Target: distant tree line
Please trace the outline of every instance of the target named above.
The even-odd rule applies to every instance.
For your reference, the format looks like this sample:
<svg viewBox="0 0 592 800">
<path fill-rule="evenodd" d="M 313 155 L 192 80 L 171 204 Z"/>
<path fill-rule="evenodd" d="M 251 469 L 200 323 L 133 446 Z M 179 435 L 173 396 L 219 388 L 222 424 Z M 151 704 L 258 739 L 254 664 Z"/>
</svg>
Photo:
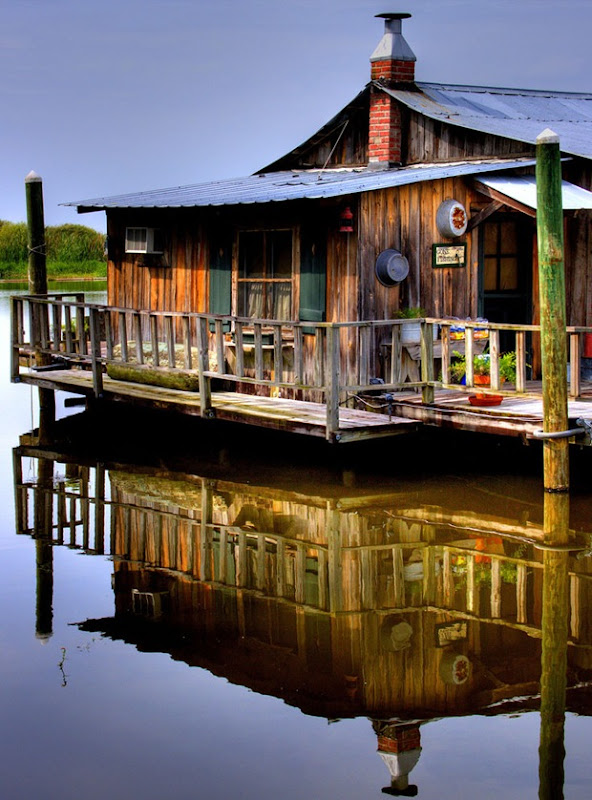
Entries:
<svg viewBox="0 0 592 800">
<path fill-rule="evenodd" d="M 71 276 L 84 275 L 106 275 L 106 257 L 104 251 L 105 235 L 88 227 L 76 224 L 66 224 L 58 226 L 46 226 L 46 243 L 47 269 L 49 275 L 67 275 Z M 27 243 L 27 227 L 24 222 L 16 223 L 0 220 L 0 278 L 18 277 L 26 275 L 28 258 Z"/>
</svg>

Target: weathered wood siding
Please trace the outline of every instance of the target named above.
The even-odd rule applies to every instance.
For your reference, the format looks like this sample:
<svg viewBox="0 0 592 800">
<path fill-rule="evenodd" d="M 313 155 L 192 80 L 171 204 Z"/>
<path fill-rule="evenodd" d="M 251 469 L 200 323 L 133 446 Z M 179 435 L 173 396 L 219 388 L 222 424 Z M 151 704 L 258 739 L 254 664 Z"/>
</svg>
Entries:
<svg viewBox="0 0 592 800">
<path fill-rule="evenodd" d="M 203 225 L 196 212 L 134 212 L 109 212 L 108 217 L 109 256 L 108 271 L 108 304 L 117 306 L 150 310 L 206 311 L 206 238 Z M 133 226 L 162 228 L 165 239 L 165 252 L 162 256 L 147 256 L 125 253 L 125 229 Z"/>
<path fill-rule="evenodd" d="M 367 193 L 361 196 L 360 214 L 363 221 L 359 242 L 361 319 L 391 319 L 400 307 L 422 306 L 430 316 L 475 316 L 477 311 L 478 229 L 457 241 L 467 243 L 467 267 L 432 269 L 432 244 L 445 241 L 436 228 L 436 211 L 441 202 L 452 197 L 469 209 L 482 201 L 463 179 L 446 179 Z M 387 248 L 396 248 L 409 260 L 410 272 L 406 280 L 397 287 L 385 287 L 375 277 L 375 264 L 378 253 Z"/>
<path fill-rule="evenodd" d="M 574 325 L 592 325 L 592 211 L 587 210 L 565 213 L 564 243 L 565 247 L 567 323 Z M 588 190 L 592 190 L 592 164 L 581 159 L 575 159 L 564 165 L 564 178 Z"/>
<path fill-rule="evenodd" d="M 408 125 L 406 134 L 407 148 L 406 163 L 438 162 L 479 157 L 504 157 L 534 155 L 534 146 L 523 142 L 490 135 L 451 125 L 438 120 L 433 120 L 411 111 L 408 116 Z"/>
</svg>

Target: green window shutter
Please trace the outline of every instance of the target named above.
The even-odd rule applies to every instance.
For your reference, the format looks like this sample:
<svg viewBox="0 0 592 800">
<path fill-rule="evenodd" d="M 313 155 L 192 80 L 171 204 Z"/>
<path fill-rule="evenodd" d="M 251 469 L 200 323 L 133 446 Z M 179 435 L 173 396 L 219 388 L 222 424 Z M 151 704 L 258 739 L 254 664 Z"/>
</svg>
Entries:
<svg viewBox="0 0 592 800">
<path fill-rule="evenodd" d="M 231 304 L 232 270 L 232 236 L 219 232 L 215 232 L 211 235 L 210 242 L 209 296 L 209 309 L 210 313 L 229 315 L 232 313 Z M 225 331 L 230 330 L 230 324 L 224 326 Z"/>
<path fill-rule="evenodd" d="M 299 319 L 303 321 L 322 322 L 326 320 L 326 231 L 310 230 L 303 228 L 301 235 L 300 293 Z M 314 333 L 314 328 L 305 329 L 305 333 Z"/>
</svg>

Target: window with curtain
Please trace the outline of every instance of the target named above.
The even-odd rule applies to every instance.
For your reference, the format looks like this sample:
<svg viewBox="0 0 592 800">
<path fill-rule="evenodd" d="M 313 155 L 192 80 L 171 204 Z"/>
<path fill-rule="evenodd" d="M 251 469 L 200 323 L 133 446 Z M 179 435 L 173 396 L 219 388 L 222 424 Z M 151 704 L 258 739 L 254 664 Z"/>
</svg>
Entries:
<svg viewBox="0 0 592 800">
<path fill-rule="evenodd" d="M 258 230 L 239 233 L 237 291 L 237 315 L 265 319 L 288 320 L 293 319 L 293 232 L 289 230 Z"/>
</svg>

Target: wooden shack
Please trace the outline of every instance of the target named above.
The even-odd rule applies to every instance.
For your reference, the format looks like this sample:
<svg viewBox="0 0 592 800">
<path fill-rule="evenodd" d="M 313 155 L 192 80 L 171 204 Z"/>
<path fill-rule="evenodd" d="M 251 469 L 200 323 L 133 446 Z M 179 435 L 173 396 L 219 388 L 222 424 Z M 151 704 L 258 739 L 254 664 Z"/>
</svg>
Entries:
<svg viewBox="0 0 592 800">
<path fill-rule="evenodd" d="M 490 88 L 415 82 L 415 56 L 400 31 L 405 14 L 384 14 L 385 32 L 371 58 L 370 81 L 348 105 L 304 143 L 250 177 L 76 202 L 79 212 L 106 210 L 109 248 L 108 303 L 113 306 L 150 310 L 212 312 L 241 318 L 339 322 L 392 319 L 401 308 L 420 307 L 431 317 L 486 318 L 493 322 L 524 324 L 539 322 L 535 220 L 534 143 L 539 132 L 550 127 L 559 134 L 563 153 L 568 325 L 592 325 L 592 267 L 590 259 L 592 192 L 592 94 Z M 377 271 L 377 258 L 386 250 L 402 254 L 395 270 Z M 377 337 L 369 357 L 371 374 L 381 374 L 380 341 Z M 352 343 L 341 350 L 342 366 L 358 358 Z"/>
<path fill-rule="evenodd" d="M 415 82 L 415 57 L 400 31 L 405 14 L 385 14 L 385 32 L 371 58 L 371 80 L 355 99 L 301 146 L 247 178 L 73 202 L 80 212 L 106 210 L 108 235 L 108 305 L 98 306 L 80 295 L 48 294 L 13 298 L 11 318 L 11 380 L 84 395 L 95 401 L 115 401 L 315 436 L 339 443 L 408 433 L 424 424 L 540 439 L 542 419 L 536 214 L 535 143 L 541 132 L 550 127 L 559 135 L 562 149 L 569 351 L 569 431 L 576 430 L 579 442 L 592 444 L 592 303 L 589 291 L 592 191 L 592 95 Z M 474 360 L 486 348 L 487 397 L 470 395 L 481 376 Z M 505 407 L 499 414 L 475 411 L 473 399 Z M 512 358 L 515 369 L 502 375 L 503 356 Z"/>
</svg>

